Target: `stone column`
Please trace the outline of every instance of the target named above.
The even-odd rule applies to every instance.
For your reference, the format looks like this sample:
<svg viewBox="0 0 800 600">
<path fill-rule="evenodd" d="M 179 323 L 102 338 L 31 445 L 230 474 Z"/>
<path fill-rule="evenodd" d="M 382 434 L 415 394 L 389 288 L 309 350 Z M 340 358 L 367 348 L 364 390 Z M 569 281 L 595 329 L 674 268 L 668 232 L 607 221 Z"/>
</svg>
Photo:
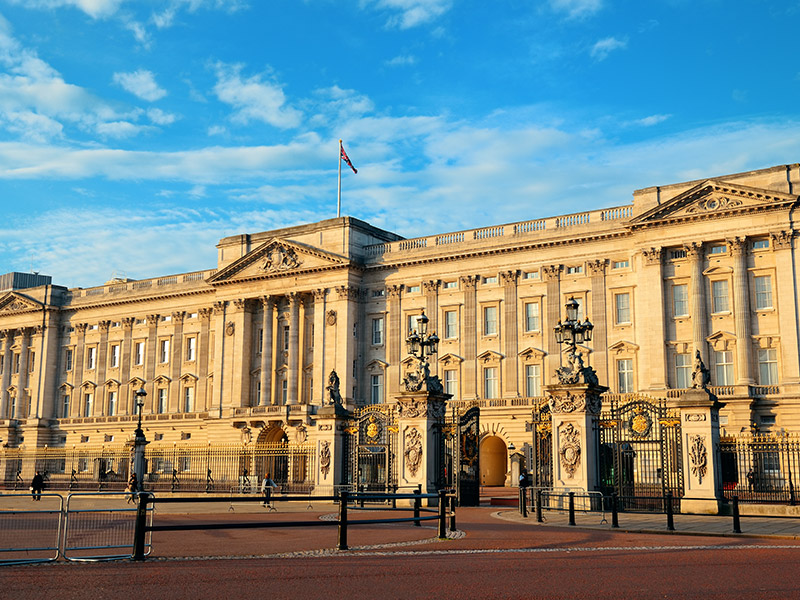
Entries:
<svg viewBox="0 0 800 600">
<path fill-rule="evenodd" d="M 691 317 L 693 337 L 693 344 L 695 351 L 700 351 L 703 362 L 708 364 L 708 347 L 706 342 L 707 332 L 707 310 L 705 294 L 705 278 L 703 274 L 704 256 L 704 247 L 702 242 L 693 242 L 685 246 L 686 251 L 690 261 L 691 277 Z"/>
<path fill-rule="evenodd" d="M 607 348 L 608 344 L 607 331 L 607 314 L 605 278 L 608 261 L 604 258 L 588 262 L 588 267 L 591 278 L 590 286 L 592 299 L 590 308 L 587 312 L 594 327 L 591 345 L 593 355 L 591 363 L 597 372 L 600 381 L 608 382 L 608 367 Z"/>
<path fill-rule="evenodd" d="M 108 348 L 108 333 L 111 321 L 103 320 L 98 323 L 98 327 L 100 332 L 100 341 L 97 347 L 96 356 L 96 378 L 95 405 L 93 408 L 95 414 L 103 416 L 108 414 L 107 399 L 108 390 L 105 385 Z M 98 393 L 102 394 L 102 398 L 97 398 Z"/>
<path fill-rule="evenodd" d="M 503 396 L 508 397 L 519 396 L 518 359 L 518 336 L 519 326 L 517 314 L 517 287 L 519 275 L 519 270 L 501 272 L 500 276 L 504 294 L 503 305 L 503 319 L 501 325 L 502 344 L 504 355 L 503 363 L 504 369 L 504 385 Z"/>
<path fill-rule="evenodd" d="M 780 304 L 780 310 L 778 314 L 780 333 L 782 383 L 795 386 L 800 382 L 800 361 L 798 355 L 798 319 L 796 265 L 793 255 L 793 231 L 789 230 L 771 234 L 770 241 L 775 257 L 777 299 L 773 301 Z"/>
<path fill-rule="evenodd" d="M 639 324 L 636 330 L 640 341 L 641 357 L 644 364 L 639 366 L 640 380 L 639 387 L 652 390 L 663 390 L 667 388 L 666 346 L 664 342 L 666 334 L 666 312 L 664 304 L 662 262 L 663 251 L 661 247 L 642 250 L 644 264 L 642 270 L 640 288 L 636 296 L 638 310 L 634 317 Z M 702 268 L 700 275 L 702 282 Z"/>
<path fill-rule="evenodd" d="M 170 395 L 171 412 L 184 412 L 183 391 L 182 387 L 181 375 L 184 347 L 183 331 L 185 315 L 185 311 L 176 311 L 171 313 L 171 320 L 173 327 L 173 331 L 170 352 Z"/>
<path fill-rule="evenodd" d="M 32 416 L 28 414 L 31 407 L 28 401 L 30 397 L 29 380 L 29 363 L 31 347 L 31 340 L 32 328 L 25 327 L 21 329 L 22 333 L 20 351 L 20 367 L 18 377 L 18 390 L 17 394 L 19 410 L 18 413 L 24 418 L 28 418 Z M 25 392 L 28 388 L 28 393 Z"/>
<path fill-rule="evenodd" d="M 299 312 L 299 307 L 300 299 L 296 291 L 287 295 L 289 302 L 289 340 L 288 361 L 287 365 L 288 371 L 287 405 L 292 405 L 299 404 L 298 392 L 299 390 L 298 382 L 299 372 L 299 331 L 300 327 Z"/>
<path fill-rule="evenodd" d="M 388 366 L 386 370 L 386 394 L 394 394 L 399 392 L 402 376 L 400 365 L 401 358 L 403 354 L 406 333 L 403 328 L 401 304 L 402 285 L 393 285 L 386 288 L 387 302 L 387 336 L 386 345 Z"/>
<path fill-rule="evenodd" d="M 156 412 L 157 402 L 157 397 L 155 381 L 155 372 L 158 359 L 158 327 L 160 315 L 156 314 L 151 314 L 146 316 L 146 320 L 148 335 L 146 343 L 144 374 L 145 384 L 144 384 L 147 395 L 145 399 L 145 405 L 143 408 L 143 414 L 152 414 Z"/>
<path fill-rule="evenodd" d="M 234 325 L 233 335 L 228 335 L 228 328 L 226 328 L 227 339 L 226 344 L 230 344 L 226 351 L 230 360 L 230 373 L 232 373 L 230 407 L 250 406 L 252 395 L 250 391 L 251 381 L 251 368 L 253 353 L 252 335 L 253 331 L 251 302 L 247 299 L 235 299 L 233 303 L 233 310 L 229 319 Z"/>
<path fill-rule="evenodd" d="M 722 500 L 717 491 L 722 489 L 721 466 L 719 459 L 719 409 L 724 406 L 704 387 L 688 389 L 674 405 L 680 409 L 681 430 L 683 451 L 683 465 L 685 498 L 681 500 L 681 511 L 689 513 L 719 514 Z"/>
<path fill-rule="evenodd" d="M 429 317 L 428 332 L 431 334 L 438 331 L 438 292 L 440 280 L 430 280 L 428 281 L 423 281 L 422 284 L 425 297 L 425 314 Z M 430 371 L 431 375 L 437 375 L 438 371 L 438 361 L 433 360 L 430 365 Z M 439 335 L 440 339 L 443 336 Z"/>
<path fill-rule="evenodd" d="M 8 415 L 8 388 L 10 387 L 12 354 L 11 347 L 13 344 L 13 330 L 4 330 L 0 332 L 0 341 L 2 341 L 2 352 L 0 355 L 0 360 L 2 360 L 2 389 L 0 389 L 0 419 L 5 419 Z"/>
<path fill-rule="evenodd" d="M 214 309 L 208 308 L 202 308 L 197 311 L 200 318 L 200 330 L 197 341 L 196 357 L 198 374 L 198 378 L 196 394 L 196 410 L 202 412 L 210 409 L 209 399 L 208 395 L 209 387 L 208 375 L 210 364 L 210 323 Z"/>
<path fill-rule="evenodd" d="M 73 358 L 74 380 L 74 394 L 77 394 L 77 398 L 72 398 L 70 413 L 72 418 L 80 417 L 82 413 L 81 408 L 83 401 L 83 389 L 84 373 L 83 369 L 85 350 L 85 333 L 88 325 L 84 323 L 73 324 L 74 330 L 78 337 Z"/>
<path fill-rule="evenodd" d="M 464 312 L 462 336 L 464 353 L 462 399 L 470 400 L 477 399 L 480 388 L 478 381 L 477 356 L 478 318 L 476 286 L 479 276 L 467 275 L 460 278 L 461 287 L 464 293 Z"/>
<path fill-rule="evenodd" d="M 325 349 L 327 329 L 325 319 L 326 301 L 327 289 L 321 288 L 313 291 L 314 302 L 313 353 L 313 368 L 312 372 L 313 386 L 313 397 L 311 400 L 311 404 L 322 405 L 325 403 L 325 395 L 326 377 L 325 373 L 326 367 L 325 359 L 326 359 Z"/>
<path fill-rule="evenodd" d="M 562 305 L 560 295 L 560 275 L 563 269 L 563 265 L 551 265 L 542 267 L 542 273 L 547 284 L 545 301 L 546 309 L 544 313 L 545 321 L 542 325 L 542 332 L 550 332 L 550 335 L 544 335 L 547 354 L 544 367 L 545 372 L 554 373 L 561 365 L 561 349 L 552 332 L 557 323 L 561 320 Z"/>
<path fill-rule="evenodd" d="M 752 348 L 750 303 L 747 264 L 747 239 L 736 237 L 728 241 L 728 247 L 734 260 L 733 273 L 734 321 L 735 325 L 737 366 L 736 385 L 751 385 L 755 383 L 752 374 Z"/>
<path fill-rule="evenodd" d="M 315 450 L 317 454 L 316 459 L 317 468 L 315 488 L 322 495 L 333 495 L 333 486 L 344 484 L 343 478 L 345 463 L 349 458 L 345 452 L 344 437 L 344 427 L 350 414 L 340 405 L 336 404 L 320 407 L 315 416 L 317 424 L 316 446 Z M 322 383 L 318 386 L 324 390 Z"/>
<path fill-rule="evenodd" d="M 446 401 L 450 396 L 428 391 L 410 392 L 403 391 L 397 397 L 399 448 L 399 485 L 404 487 L 420 485 L 423 494 L 436 493 L 438 489 L 437 484 L 437 444 L 441 443 L 442 436 L 439 429 L 444 420 Z M 438 502 L 428 501 L 429 506 Z"/>
<path fill-rule="evenodd" d="M 135 415 L 136 411 L 135 402 L 133 398 L 133 390 L 130 384 L 132 345 L 132 331 L 135 321 L 134 317 L 126 317 L 122 319 L 123 335 L 123 341 L 121 346 L 120 369 L 121 384 L 119 392 L 120 396 L 119 400 L 120 406 L 124 406 L 123 411 L 119 414 Z"/>
<path fill-rule="evenodd" d="M 597 434 L 595 426 L 595 420 L 600 411 L 602 402 L 601 395 L 609 388 L 602 386 L 582 383 L 574 384 L 559 384 L 545 386 L 552 416 L 553 487 L 577 488 L 587 491 L 594 491 L 597 486 Z"/>
<path fill-rule="evenodd" d="M 226 330 L 228 329 L 226 321 L 228 301 L 217 301 L 213 303 L 214 335 L 213 363 L 209 363 L 209 369 L 213 374 L 213 386 L 212 395 L 208 404 L 209 411 L 213 413 L 212 417 L 222 417 L 222 405 L 225 399 L 227 391 L 225 387 L 227 383 L 225 370 L 226 350 Z"/>
<path fill-rule="evenodd" d="M 28 363 L 26 366 L 27 385 L 30 391 L 29 413 L 25 416 L 30 419 L 40 418 L 44 416 L 41 410 L 39 403 L 41 398 L 39 385 L 40 379 L 39 367 L 36 365 L 45 365 L 42 361 L 44 351 L 43 344 L 43 340 L 45 329 L 42 324 L 30 327 L 31 335 L 27 356 Z M 36 438 L 38 439 L 39 433 L 37 428 Z M 33 352 L 33 359 L 31 363 L 31 352 Z"/>
<path fill-rule="evenodd" d="M 273 366 L 272 348 L 273 338 L 274 298 L 265 295 L 261 300 L 263 310 L 262 313 L 262 337 L 260 371 L 260 386 L 261 392 L 259 401 L 259 405 L 263 406 L 270 403 L 272 382 Z"/>
</svg>

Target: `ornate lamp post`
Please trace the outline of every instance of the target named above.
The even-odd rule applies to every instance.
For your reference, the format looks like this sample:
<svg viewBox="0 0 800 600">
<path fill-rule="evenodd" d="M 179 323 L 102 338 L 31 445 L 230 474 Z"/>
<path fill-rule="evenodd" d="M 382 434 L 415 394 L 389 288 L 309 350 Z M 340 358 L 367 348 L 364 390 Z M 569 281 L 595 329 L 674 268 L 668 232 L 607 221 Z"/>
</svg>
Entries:
<svg viewBox="0 0 800 600">
<path fill-rule="evenodd" d="M 556 372 L 560 383 L 585 383 L 593 385 L 599 384 L 593 368 L 584 366 L 582 357 L 577 351 L 577 345 L 592 340 L 593 324 L 586 318 L 582 323 L 578 316 L 579 304 L 572 296 L 565 305 L 567 316 L 554 327 L 554 333 L 558 343 L 566 345 L 569 351 L 568 358 L 570 365 L 559 368 Z"/>
<path fill-rule="evenodd" d="M 135 401 L 138 412 L 138 418 L 137 429 L 135 430 L 134 447 L 134 472 L 136 476 L 137 491 L 143 491 L 143 481 L 145 469 L 145 462 L 144 451 L 147 441 L 142 426 L 142 412 L 147 394 L 143 386 L 134 393 Z"/>
<path fill-rule="evenodd" d="M 429 392 L 442 393 L 443 389 L 438 377 L 431 377 L 427 357 L 436 354 L 439 341 L 439 337 L 435 333 L 427 334 L 429 319 L 423 312 L 417 320 L 417 324 L 419 331 L 415 330 L 410 333 L 406 340 L 408 354 L 414 357 L 418 362 L 416 373 L 411 373 L 404 378 L 404 384 L 407 391 L 418 391 L 425 387 Z"/>
</svg>

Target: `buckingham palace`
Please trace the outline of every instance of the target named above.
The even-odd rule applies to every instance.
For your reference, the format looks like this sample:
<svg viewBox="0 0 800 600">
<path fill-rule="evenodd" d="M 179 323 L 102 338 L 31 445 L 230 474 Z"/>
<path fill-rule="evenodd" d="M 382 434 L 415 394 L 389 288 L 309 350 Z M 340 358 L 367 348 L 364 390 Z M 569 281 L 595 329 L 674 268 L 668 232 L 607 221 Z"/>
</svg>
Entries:
<svg viewBox="0 0 800 600">
<path fill-rule="evenodd" d="M 709 367 L 710 388 L 724 405 L 719 415 L 720 434 L 800 432 L 800 374 L 797 267 L 794 224 L 800 189 L 800 164 L 787 165 L 635 190 L 632 201 L 613 207 L 407 239 L 350 216 L 224 238 L 217 243 L 218 261 L 206 270 L 136 280 L 117 278 L 91 288 L 65 288 L 42 275 L 12 273 L 0 277 L 0 440 L 5 450 L 111 448 L 131 443 L 140 397 L 143 427 L 152 448 L 270 443 L 310 444 L 317 438 L 334 385 L 344 411 L 394 403 L 415 360 L 406 353 L 406 339 L 424 313 L 440 341 L 429 370 L 441 380 L 450 408 L 481 407 L 479 443 L 483 484 L 508 484 L 516 450 L 531 445 L 531 416 L 564 359 L 553 330 L 564 317 L 564 304 L 574 297 L 580 317 L 593 323 L 593 336 L 576 349 L 606 387 L 603 403 L 636 398 L 668 403 L 690 387 L 695 354 Z"/>
</svg>

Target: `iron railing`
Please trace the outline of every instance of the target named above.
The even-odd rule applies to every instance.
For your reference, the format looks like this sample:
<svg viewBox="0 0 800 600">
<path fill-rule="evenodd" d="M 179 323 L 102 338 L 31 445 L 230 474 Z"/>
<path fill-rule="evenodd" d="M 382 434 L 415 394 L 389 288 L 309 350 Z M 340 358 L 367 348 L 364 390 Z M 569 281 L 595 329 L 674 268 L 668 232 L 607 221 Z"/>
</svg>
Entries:
<svg viewBox="0 0 800 600">
<path fill-rule="evenodd" d="M 737 495 L 740 503 L 781 503 L 794 505 L 797 501 L 797 487 L 800 482 L 800 434 L 773 435 L 767 434 L 743 434 L 738 436 L 721 438 L 719 447 L 722 475 L 723 496 L 728 499 Z"/>
</svg>

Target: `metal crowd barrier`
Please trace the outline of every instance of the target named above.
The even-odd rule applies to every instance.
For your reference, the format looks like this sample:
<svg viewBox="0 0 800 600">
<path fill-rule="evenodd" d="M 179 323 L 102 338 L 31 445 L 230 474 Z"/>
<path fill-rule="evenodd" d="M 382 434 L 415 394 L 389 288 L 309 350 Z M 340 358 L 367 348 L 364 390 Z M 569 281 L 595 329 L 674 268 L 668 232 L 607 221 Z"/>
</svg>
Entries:
<svg viewBox="0 0 800 600">
<path fill-rule="evenodd" d="M 61 553 L 60 542 L 61 538 L 64 502 L 60 495 L 42 493 L 39 501 L 34 501 L 30 493 L 0 494 L 0 565 L 50 562 L 58 560 Z"/>
</svg>

